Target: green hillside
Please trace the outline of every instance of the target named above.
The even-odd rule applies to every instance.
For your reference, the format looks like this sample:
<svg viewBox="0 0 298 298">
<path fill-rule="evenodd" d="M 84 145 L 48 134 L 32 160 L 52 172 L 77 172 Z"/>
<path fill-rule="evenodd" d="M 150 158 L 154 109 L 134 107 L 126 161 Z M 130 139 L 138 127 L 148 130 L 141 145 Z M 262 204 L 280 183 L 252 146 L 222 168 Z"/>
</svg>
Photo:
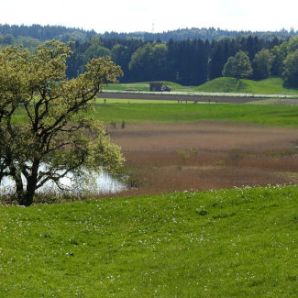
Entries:
<svg viewBox="0 0 298 298">
<path fill-rule="evenodd" d="M 250 188 L 218 191 L 176 193 L 151 197 L 141 197 L 113 200 L 87 201 L 52 205 L 36 205 L 28 208 L 0 206 L 0 297 L 36 297 L 216 297 L 298 297 L 298 269 L 297 265 L 298 245 L 298 187 L 281 187 Z"/>
<path fill-rule="evenodd" d="M 149 91 L 149 83 L 147 82 L 139 82 L 137 83 L 116 83 L 107 85 L 104 89 L 104 90 L 119 91 Z"/>
<path fill-rule="evenodd" d="M 246 79 L 238 80 L 234 78 L 222 77 L 224 78 L 218 78 L 210 81 L 204 84 L 194 88 L 195 91 L 208 92 L 222 92 L 241 93 L 264 94 L 277 94 L 294 95 L 298 95 L 298 90 L 292 89 L 288 89 L 284 87 L 282 79 L 278 78 L 271 78 L 259 81 L 248 80 Z"/>
<path fill-rule="evenodd" d="M 259 81 L 248 80 L 246 79 L 238 80 L 234 78 L 225 77 L 221 77 L 207 82 L 199 86 L 183 86 L 177 83 L 169 82 L 164 82 L 175 92 L 205 92 L 228 93 L 239 93 L 262 94 L 275 94 L 294 95 L 298 95 L 298 90 L 294 89 L 288 89 L 283 86 L 283 82 L 281 78 L 271 78 Z M 149 82 L 140 82 L 138 83 L 123 83 L 111 84 L 105 87 L 104 90 L 119 91 L 149 91 Z"/>
<path fill-rule="evenodd" d="M 149 91 L 149 82 L 138 82 L 134 83 L 120 83 L 110 84 L 105 87 L 104 90 L 117 91 Z M 177 83 L 165 81 L 164 83 L 172 89 L 172 91 L 192 91 L 192 87 L 183 86 Z"/>
</svg>

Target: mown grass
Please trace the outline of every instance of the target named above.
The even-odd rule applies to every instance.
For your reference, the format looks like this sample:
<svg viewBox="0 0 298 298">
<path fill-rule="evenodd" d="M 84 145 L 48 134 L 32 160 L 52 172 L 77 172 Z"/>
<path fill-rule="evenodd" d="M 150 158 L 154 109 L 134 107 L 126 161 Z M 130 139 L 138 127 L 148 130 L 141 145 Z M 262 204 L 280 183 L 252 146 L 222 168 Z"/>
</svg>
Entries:
<svg viewBox="0 0 298 298">
<path fill-rule="evenodd" d="M 247 123 L 252 123 L 265 125 L 284 126 L 298 126 L 298 106 L 276 105 L 262 105 L 230 104 L 180 104 L 174 103 L 170 104 L 166 103 L 156 103 L 143 101 L 136 103 L 132 100 L 123 100 L 114 102 L 107 100 L 106 104 L 102 103 L 98 101 L 93 111 L 93 115 L 98 119 L 107 122 L 114 122 L 125 121 L 130 122 L 151 121 L 160 122 L 164 121 L 169 122 L 173 122 L 186 121 L 191 122 L 203 120 L 224 121 L 231 121 Z"/>
<path fill-rule="evenodd" d="M 121 91 L 149 91 L 149 82 L 137 82 L 135 83 L 119 83 L 109 84 L 103 88 L 105 89 L 103 90 Z"/>
<path fill-rule="evenodd" d="M 221 77 L 207 82 L 201 85 L 197 86 L 184 86 L 177 83 L 171 82 L 165 82 L 165 84 L 171 87 L 172 91 L 181 92 L 194 92 L 237 93 L 260 94 L 298 95 L 298 89 L 289 89 L 284 87 L 282 79 L 277 77 L 258 81 L 244 79 L 238 80 L 234 78 L 225 77 Z M 117 91 L 149 91 L 149 82 L 141 82 L 137 83 L 123 83 L 111 84 L 105 87 L 104 90 Z"/>
<path fill-rule="evenodd" d="M 150 91 L 149 86 L 150 82 L 137 82 L 133 83 L 119 83 L 109 84 L 103 88 L 105 89 L 103 90 L 118 91 Z M 184 86 L 180 84 L 168 81 L 163 81 L 165 85 L 166 85 L 171 88 L 172 91 L 192 91 L 192 87 Z"/>
<path fill-rule="evenodd" d="M 298 268 L 297 264 L 298 246 L 298 187 L 283 187 L 224 190 L 220 191 L 175 193 L 151 197 L 140 197 L 112 200 L 76 202 L 57 205 L 36 205 L 30 208 L 10 207 L 0 207 L 0 297 L 9 297 L 148 297 L 298 297 Z"/>
</svg>

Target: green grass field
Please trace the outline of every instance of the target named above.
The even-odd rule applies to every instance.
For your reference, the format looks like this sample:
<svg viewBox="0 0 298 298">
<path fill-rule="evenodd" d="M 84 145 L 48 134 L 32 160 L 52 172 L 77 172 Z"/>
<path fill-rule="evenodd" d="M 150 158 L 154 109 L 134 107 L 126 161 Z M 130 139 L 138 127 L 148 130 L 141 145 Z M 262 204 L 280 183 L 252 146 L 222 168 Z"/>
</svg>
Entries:
<svg viewBox="0 0 298 298">
<path fill-rule="evenodd" d="M 281 78 L 271 78 L 259 81 L 247 80 L 248 79 L 238 80 L 234 78 L 223 77 L 212 80 L 199 86 L 183 86 L 179 84 L 171 82 L 164 82 L 175 92 L 200 92 L 233 93 L 266 94 L 293 95 L 298 95 L 298 90 L 294 89 L 288 89 L 283 86 L 283 82 Z M 149 82 L 141 82 L 139 83 L 135 83 L 111 84 L 104 88 L 105 90 L 118 91 L 149 91 Z"/>
<path fill-rule="evenodd" d="M 10 207 L 0 207 L 0 297 L 89 297 L 279 297 L 298 297 L 298 268 L 297 264 L 298 246 L 298 187 L 272 188 L 260 188 L 227 190 L 198 193 L 194 192 L 176 193 L 151 197 L 139 197 L 123 199 L 78 202 L 55 205 L 36 205 L 30 208 Z"/>
<path fill-rule="evenodd" d="M 96 200 L 48 205 L 37 205 L 27 208 L 12 206 L 0 206 L 0 297 L 64 297 L 231 297 L 298 298 L 298 268 L 297 264 L 298 248 L 298 186 L 283 187 L 248 188 L 205 192 L 190 192 L 166 194 L 157 196 Z M 178 104 L 174 102 L 166 102 L 123 100 L 109 100 L 105 103 L 98 98 L 92 112 L 95 118 L 107 122 L 191 122 L 203 120 L 230 121 L 266 125 L 298 127 L 298 106 L 276 105 L 190 104 Z M 16 120 L 22 122 L 22 112 Z"/>
<path fill-rule="evenodd" d="M 167 103 L 142 101 L 126 100 L 108 100 L 105 105 L 102 100 L 98 100 L 93 111 L 95 118 L 99 119 L 106 122 L 119 122 L 123 120 L 129 122 L 151 121 L 158 122 L 166 121 L 167 122 L 177 122 L 182 121 L 187 122 L 191 122 L 203 120 L 226 121 L 231 121 L 266 125 L 283 126 L 298 126 L 298 105 L 291 106 L 283 105 L 263 105 L 233 104 L 195 104 L 191 103 L 187 104 Z"/>
<path fill-rule="evenodd" d="M 298 95 L 298 90 L 285 88 L 281 79 L 279 78 L 271 78 L 259 81 L 245 80 L 247 79 L 240 80 L 236 80 L 238 79 L 223 77 L 225 78 L 219 78 L 206 83 L 194 89 L 195 91 L 210 92 L 224 92 L 239 93 L 262 94 L 277 94 L 294 95 Z"/>
<path fill-rule="evenodd" d="M 117 91 L 150 91 L 149 88 L 149 82 L 138 82 L 136 83 L 120 83 L 110 84 L 104 88 L 104 90 Z M 165 81 L 165 84 L 170 87 L 174 91 L 191 91 L 192 89 L 192 87 L 183 86 L 177 83 Z"/>
<path fill-rule="evenodd" d="M 222 121 L 228 121 L 248 123 L 276 126 L 287 126 L 298 127 L 298 105 L 272 104 L 267 104 L 264 102 L 260 104 L 194 104 L 191 102 L 187 104 L 183 103 L 179 104 L 175 101 L 132 100 L 128 99 L 108 99 L 105 104 L 102 99 L 97 99 L 91 112 L 90 113 L 94 118 L 107 123 L 112 122 L 119 122 L 123 121 L 130 122 L 194 122 L 203 120 Z M 15 118 L 17 122 L 25 121 L 21 110 Z M 287 99 L 290 101 L 296 99 Z"/>
</svg>

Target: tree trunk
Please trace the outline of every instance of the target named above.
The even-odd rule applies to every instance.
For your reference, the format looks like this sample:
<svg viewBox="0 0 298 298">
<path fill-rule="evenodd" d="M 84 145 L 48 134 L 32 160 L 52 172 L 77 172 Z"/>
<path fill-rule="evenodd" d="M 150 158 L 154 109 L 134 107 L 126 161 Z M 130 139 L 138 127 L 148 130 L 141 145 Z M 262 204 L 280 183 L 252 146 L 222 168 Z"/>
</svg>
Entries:
<svg viewBox="0 0 298 298">
<path fill-rule="evenodd" d="M 36 188 L 36 184 L 34 185 L 33 183 L 29 183 L 29 180 L 28 182 L 27 189 L 25 193 L 24 192 L 21 198 L 20 205 L 26 206 L 30 206 L 33 202 L 33 200 L 35 193 Z"/>
<path fill-rule="evenodd" d="M 16 185 L 16 197 L 19 203 L 21 204 L 22 197 L 24 196 L 24 191 L 23 184 L 22 180 L 21 175 L 18 175 L 14 177 L 14 178 Z"/>
<path fill-rule="evenodd" d="M 16 187 L 16 191 L 15 196 L 20 205 L 24 205 L 22 203 L 22 199 L 24 195 L 24 187 L 22 179 L 22 175 L 20 171 L 16 169 L 16 167 L 12 164 L 11 166 L 10 164 L 10 169 L 11 175 L 14 181 L 15 181 Z"/>
<path fill-rule="evenodd" d="M 34 197 L 37 185 L 37 181 L 39 165 L 39 161 L 35 160 L 34 159 L 31 169 L 31 174 L 28 178 L 27 176 L 27 183 L 26 190 L 23 194 L 21 198 L 20 205 L 26 206 L 30 206 L 33 202 Z"/>
</svg>

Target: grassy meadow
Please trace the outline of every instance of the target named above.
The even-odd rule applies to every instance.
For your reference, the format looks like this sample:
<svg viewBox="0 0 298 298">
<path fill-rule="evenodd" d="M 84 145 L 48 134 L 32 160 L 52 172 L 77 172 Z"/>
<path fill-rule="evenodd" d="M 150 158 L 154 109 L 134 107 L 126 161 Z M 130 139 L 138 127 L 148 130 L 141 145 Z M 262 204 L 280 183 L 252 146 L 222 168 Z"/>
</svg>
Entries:
<svg viewBox="0 0 298 298">
<path fill-rule="evenodd" d="M 283 82 L 281 78 L 269 78 L 264 80 L 256 81 L 245 79 L 238 80 L 234 78 L 226 77 L 222 77 L 207 82 L 201 85 L 197 86 L 183 86 L 177 83 L 169 82 L 164 82 L 167 86 L 171 87 L 172 91 L 177 92 L 189 92 L 232 93 L 257 94 L 267 94 L 290 95 L 298 95 L 298 90 L 285 88 L 283 85 Z M 139 92 L 149 91 L 149 82 L 141 82 L 137 83 L 123 83 L 111 84 L 105 87 L 104 90 L 117 91 L 141 91 Z"/>
<path fill-rule="evenodd" d="M 223 121 L 228 121 L 278 126 L 298 126 L 298 105 L 265 105 L 235 104 L 202 104 L 184 103 L 168 102 L 124 100 L 108 100 L 105 104 L 100 98 L 96 104 L 93 113 L 94 117 L 106 122 L 119 122 L 123 121 L 130 122 L 193 122 L 202 120 Z"/>
<path fill-rule="evenodd" d="M 256 81 L 245 79 L 238 80 L 234 78 L 222 77 L 224 78 L 219 78 L 215 79 L 195 88 L 196 91 L 209 92 L 223 92 L 257 94 L 277 94 L 294 95 L 298 95 L 298 90 L 294 89 L 289 89 L 284 87 L 282 79 L 278 78 L 271 78 L 263 80 Z"/>
<path fill-rule="evenodd" d="M 247 297 L 280 297 L 298 297 L 298 267 L 296 262 L 298 254 L 298 186 L 268 187 L 239 188 L 202 192 L 185 192 L 96 200 L 91 200 L 54 204 L 36 204 L 29 208 L 0 205 L 0 297 L 64 297 Z M 203 120 L 249 123 L 269 126 L 298 127 L 298 105 L 206 104 L 125 100 L 107 100 L 97 99 L 92 112 L 93 117 L 107 123 L 165 122 L 172 123 L 195 122 Z M 16 120 L 22 122 L 22 112 Z"/>
<path fill-rule="evenodd" d="M 102 99 L 97 99 L 90 113 L 90 116 L 106 123 L 114 122 L 119 123 L 123 121 L 132 123 L 139 122 L 195 122 L 204 120 L 219 121 L 226 121 L 276 126 L 291 127 L 298 127 L 298 104 L 290 105 L 291 101 L 297 101 L 294 99 L 287 99 L 289 104 L 280 104 L 270 99 L 254 104 L 216 104 L 212 103 L 194 104 L 193 102 L 183 103 L 177 103 L 177 101 L 170 101 L 119 99 L 107 99 L 106 102 Z M 16 123 L 25 121 L 21 110 L 15 118 Z"/>
<path fill-rule="evenodd" d="M 298 187 L 292 186 L 283 188 L 279 187 L 254 188 L 201 192 L 189 192 L 111 200 L 75 202 L 56 205 L 38 205 L 28 208 L 0 206 L 0 297 L 7 297 L 146 297 L 298 297 L 298 269 L 297 265 L 298 243 Z"/>
<path fill-rule="evenodd" d="M 104 89 L 104 90 L 117 91 L 139 91 L 146 92 L 150 91 L 149 88 L 149 82 L 137 82 L 135 83 L 116 83 L 107 85 Z M 193 87 L 183 86 L 177 83 L 167 81 L 163 82 L 173 90 L 171 91 L 190 91 L 195 90 L 191 88 Z"/>
</svg>

